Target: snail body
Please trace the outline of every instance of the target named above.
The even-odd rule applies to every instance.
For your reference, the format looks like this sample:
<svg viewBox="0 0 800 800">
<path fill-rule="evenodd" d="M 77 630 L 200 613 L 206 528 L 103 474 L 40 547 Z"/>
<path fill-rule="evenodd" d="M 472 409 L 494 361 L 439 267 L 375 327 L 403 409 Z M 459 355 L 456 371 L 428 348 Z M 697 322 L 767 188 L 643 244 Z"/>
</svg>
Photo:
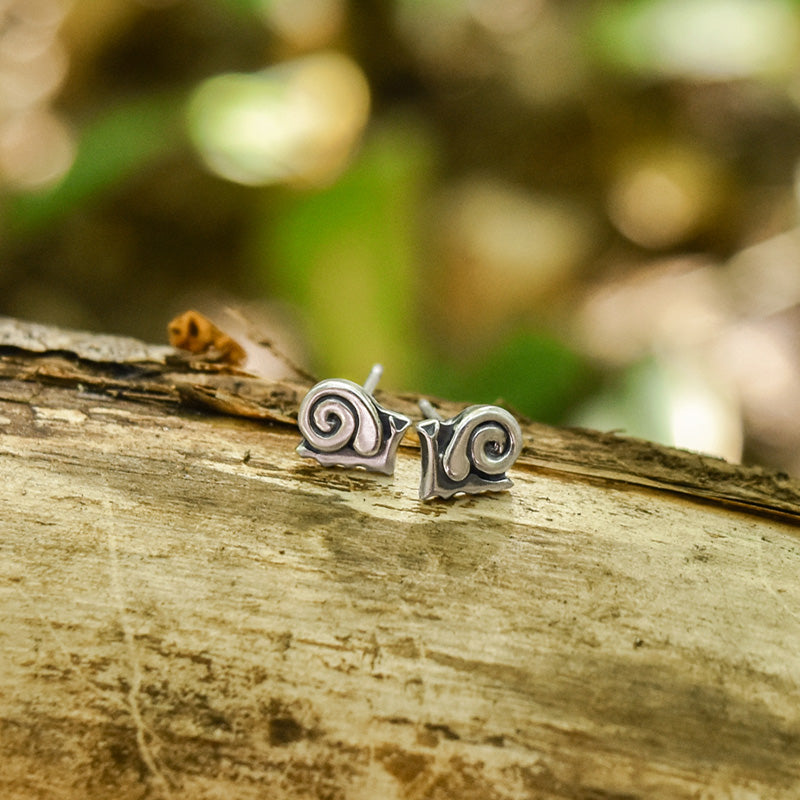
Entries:
<svg viewBox="0 0 800 800">
<path fill-rule="evenodd" d="M 448 498 L 458 493 L 474 494 L 492 491 L 502 491 L 514 485 L 505 472 L 517 460 L 522 448 L 522 435 L 520 425 L 511 414 L 498 406 L 470 406 L 451 420 L 429 419 L 416 425 L 421 441 L 423 465 L 419 496 L 425 501 L 434 497 Z"/>
<path fill-rule="evenodd" d="M 311 389 L 301 403 L 298 414 L 298 425 L 303 438 L 296 451 L 302 456 L 316 459 L 323 466 L 363 467 L 368 470 L 389 474 L 393 473 L 397 447 L 404 432 L 412 422 L 403 415 L 383 409 L 365 388 L 346 379 L 328 379 L 320 382 Z"/>
</svg>

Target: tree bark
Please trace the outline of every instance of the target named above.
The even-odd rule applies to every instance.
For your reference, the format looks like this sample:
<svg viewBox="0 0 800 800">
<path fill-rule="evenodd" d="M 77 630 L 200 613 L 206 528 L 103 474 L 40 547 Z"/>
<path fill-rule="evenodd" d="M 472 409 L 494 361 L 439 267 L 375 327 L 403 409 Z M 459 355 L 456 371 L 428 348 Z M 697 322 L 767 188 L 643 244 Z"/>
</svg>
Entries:
<svg viewBox="0 0 800 800">
<path fill-rule="evenodd" d="M 394 476 L 323 468 L 296 456 L 296 413 L 305 385 L 264 380 L 128 340 L 64 332 L 0 319 L 0 510 L 0 795 L 4 798 L 475 798 L 797 798 L 800 794 L 800 484 L 793 479 L 623 437 L 524 423 L 525 449 L 510 474 L 516 485 L 507 493 L 423 504 L 418 501 L 419 451 L 413 436 L 405 438 Z M 414 397 L 378 395 L 384 405 L 417 417 Z"/>
</svg>

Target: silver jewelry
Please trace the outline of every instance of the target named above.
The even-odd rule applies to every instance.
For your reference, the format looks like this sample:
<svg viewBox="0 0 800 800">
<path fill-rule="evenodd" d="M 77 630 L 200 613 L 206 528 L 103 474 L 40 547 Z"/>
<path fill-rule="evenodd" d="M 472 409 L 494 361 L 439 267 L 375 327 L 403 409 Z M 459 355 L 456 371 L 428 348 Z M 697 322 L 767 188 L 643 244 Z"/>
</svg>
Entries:
<svg viewBox="0 0 800 800">
<path fill-rule="evenodd" d="M 505 490 L 514 485 L 504 472 L 517 460 L 522 448 L 522 432 L 519 424 L 510 413 L 497 406 L 479 405 L 469 407 L 450 420 L 444 420 L 427 400 L 421 400 L 419 404 L 427 419 L 415 425 L 420 440 L 422 456 L 422 474 L 420 486 L 420 497 L 424 502 L 437 496 L 446 499 L 460 492 L 471 494 Z"/>
<path fill-rule="evenodd" d="M 324 466 L 338 465 L 347 467 L 360 466 L 372 471 L 390 474 L 394 471 L 397 449 L 402 438 L 411 421 L 407 416 L 385 409 L 377 403 L 372 394 L 382 374 L 382 365 L 375 364 L 363 387 L 346 379 L 330 379 L 322 381 L 313 386 L 300 404 L 298 416 L 299 429 L 304 438 L 296 450 L 300 456 L 315 459 Z"/>
</svg>

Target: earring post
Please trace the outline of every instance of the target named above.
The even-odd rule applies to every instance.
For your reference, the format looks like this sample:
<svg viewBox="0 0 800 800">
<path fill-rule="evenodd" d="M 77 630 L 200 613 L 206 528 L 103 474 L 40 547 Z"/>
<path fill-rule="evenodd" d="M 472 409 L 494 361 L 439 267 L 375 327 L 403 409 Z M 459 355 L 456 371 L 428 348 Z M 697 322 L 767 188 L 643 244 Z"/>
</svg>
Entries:
<svg viewBox="0 0 800 800">
<path fill-rule="evenodd" d="M 381 364 L 374 364 L 363 386 L 364 390 L 368 395 L 372 395 L 380 380 L 383 372 L 383 368 Z"/>
<path fill-rule="evenodd" d="M 419 400 L 419 407 L 427 419 L 435 419 L 442 423 L 443 418 L 427 399 L 424 398 Z"/>
</svg>

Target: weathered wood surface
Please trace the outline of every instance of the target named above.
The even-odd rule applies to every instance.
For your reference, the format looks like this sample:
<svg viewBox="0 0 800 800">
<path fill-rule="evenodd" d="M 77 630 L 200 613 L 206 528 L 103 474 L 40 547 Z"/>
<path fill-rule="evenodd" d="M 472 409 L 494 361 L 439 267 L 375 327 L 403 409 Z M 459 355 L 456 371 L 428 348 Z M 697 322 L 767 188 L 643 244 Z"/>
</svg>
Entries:
<svg viewBox="0 0 800 800">
<path fill-rule="evenodd" d="M 266 382 L 184 362 L 167 350 L 109 339 L 102 343 L 0 320 L 0 765 L 0 797 L 7 798 L 515 798 L 794 798 L 800 796 L 800 491 L 797 481 L 619 437 L 525 425 L 526 450 L 510 474 L 517 484 L 510 493 L 423 505 L 416 500 L 420 455 L 409 435 L 393 477 L 320 468 L 296 457 L 293 419 L 303 385 Z M 385 404 L 412 411 L 412 397 L 384 398 Z"/>
</svg>

